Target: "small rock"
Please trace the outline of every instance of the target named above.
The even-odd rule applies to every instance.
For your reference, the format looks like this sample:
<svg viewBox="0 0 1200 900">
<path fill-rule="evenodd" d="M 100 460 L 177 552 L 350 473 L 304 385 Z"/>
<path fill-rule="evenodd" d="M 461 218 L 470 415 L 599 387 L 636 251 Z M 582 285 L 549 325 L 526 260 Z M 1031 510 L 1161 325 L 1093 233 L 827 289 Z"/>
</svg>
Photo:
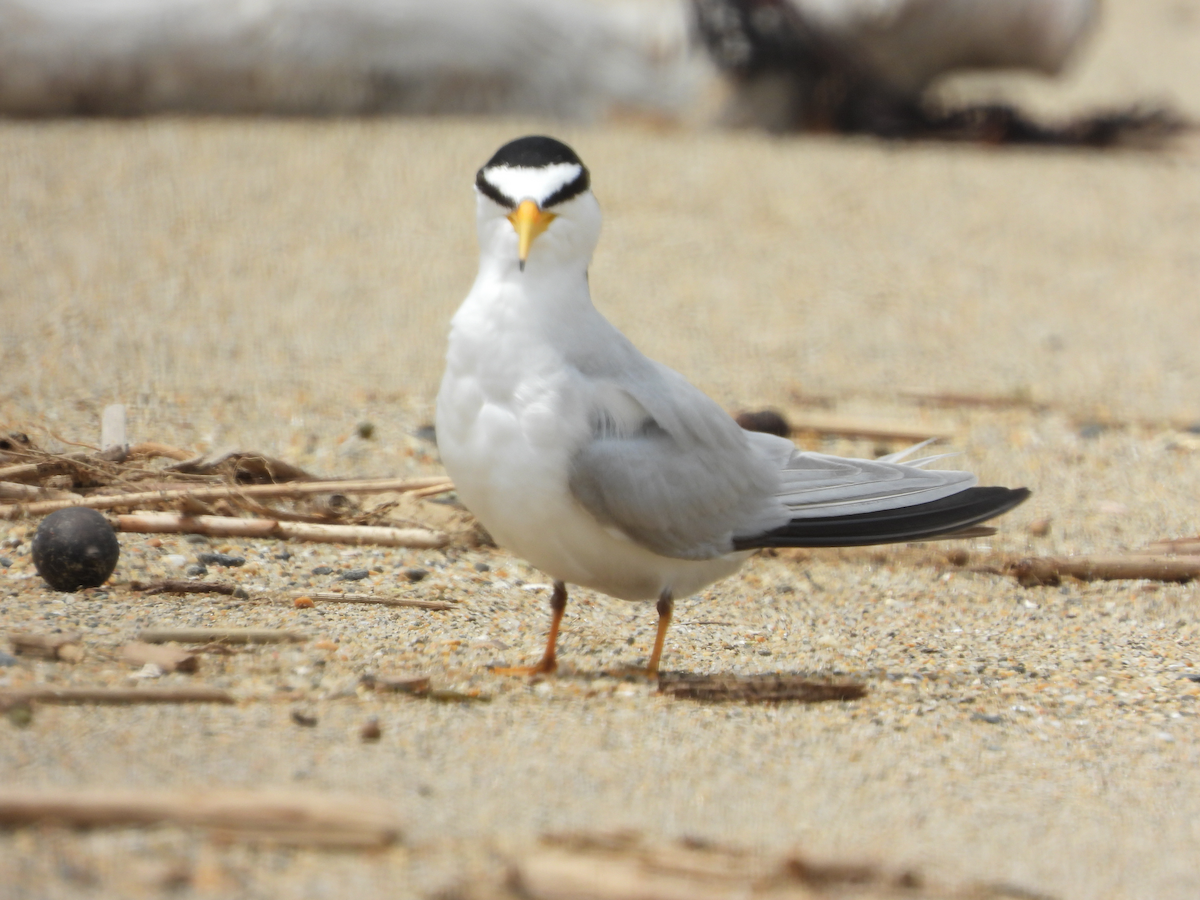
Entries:
<svg viewBox="0 0 1200 900">
<path fill-rule="evenodd" d="M 291 712 L 291 720 L 298 725 L 305 727 L 315 727 L 318 723 L 318 719 L 316 715 L 306 711 L 294 708 Z"/>
<path fill-rule="evenodd" d="M 312 569 L 312 574 L 317 575 L 327 575 L 332 573 L 334 571 L 331 567 L 322 565 Z"/>
<path fill-rule="evenodd" d="M 359 438 L 368 440 L 373 438 L 375 434 L 375 424 L 369 421 L 361 421 L 356 426 L 356 433 Z"/>
<path fill-rule="evenodd" d="M 191 564 L 185 568 L 185 574 L 189 577 L 200 577 L 207 574 L 208 570 L 205 566 L 198 564 Z"/>
<path fill-rule="evenodd" d="M 377 717 L 372 716 L 365 722 L 360 731 L 360 739 L 364 742 L 374 742 L 380 740 L 382 733 L 381 728 Z"/>
<path fill-rule="evenodd" d="M 168 554 L 163 557 L 164 562 L 176 568 L 182 568 L 187 565 L 187 561 L 186 557 L 180 554 Z"/>
<path fill-rule="evenodd" d="M 6 557 L 0 557 L 0 568 L 6 568 L 12 565 L 12 560 Z"/>
<path fill-rule="evenodd" d="M 13 656 L 4 651 L 0 651 L 0 667 L 9 667 L 17 664 L 18 660 Z"/>
<path fill-rule="evenodd" d="M 311 597 L 304 596 L 295 598 L 294 603 L 294 607 L 300 609 L 314 608 L 314 602 Z"/>
<path fill-rule="evenodd" d="M 193 544 L 205 544 L 209 543 L 208 537 L 201 534 L 187 534 L 184 538 L 186 542 Z"/>
<path fill-rule="evenodd" d="M 427 570 L 420 568 L 406 568 L 403 573 L 410 582 L 418 582 L 424 579 L 429 574 Z"/>
<path fill-rule="evenodd" d="M 161 677 L 164 673 L 164 669 L 157 664 L 152 662 L 147 662 L 139 671 L 128 676 L 134 679 L 152 679 Z"/>
<path fill-rule="evenodd" d="M 364 568 L 356 568 L 345 571 L 339 576 L 339 580 L 346 581 L 358 581 L 368 577 L 370 573 L 368 569 Z"/>
<path fill-rule="evenodd" d="M 1042 517 L 1029 523 L 1027 530 L 1030 535 L 1036 537 L 1044 537 L 1049 534 L 1052 520 L 1048 517 Z"/>
<path fill-rule="evenodd" d="M 982 722 L 989 724 L 1001 724 L 1003 720 L 1002 716 L 995 714 L 988 714 L 976 712 L 971 715 L 971 720 Z"/>
<path fill-rule="evenodd" d="M 287 561 L 292 558 L 292 554 L 285 549 L 279 553 L 274 555 L 274 559 L 283 561 Z"/>
<path fill-rule="evenodd" d="M 245 564 L 246 558 L 223 553 L 199 553 L 197 557 L 198 562 L 204 565 L 214 565 L 228 567 L 239 567 Z"/>
<path fill-rule="evenodd" d="M 113 528 L 104 515 L 95 510 L 84 507 L 72 507 L 58 510 L 46 516 L 38 526 L 31 548 L 32 558 L 38 574 L 55 590 L 73 593 L 81 588 L 97 587 L 105 582 L 115 569 L 120 553 L 120 545 Z"/>
<path fill-rule="evenodd" d="M 232 595 L 235 599 L 246 600 L 251 599 L 249 594 L 243 587 L 237 586 Z"/>
<path fill-rule="evenodd" d="M 474 563 L 474 571 L 482 573 L 490 571 L 490 566 L 486 563 L 482 562 Z"/>
</svg>

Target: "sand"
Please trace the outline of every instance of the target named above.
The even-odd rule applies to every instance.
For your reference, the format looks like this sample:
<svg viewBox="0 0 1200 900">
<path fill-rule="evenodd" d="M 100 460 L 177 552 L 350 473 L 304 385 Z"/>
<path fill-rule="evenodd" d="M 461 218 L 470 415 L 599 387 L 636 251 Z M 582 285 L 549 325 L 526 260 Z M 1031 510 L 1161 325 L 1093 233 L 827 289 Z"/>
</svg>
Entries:
<svg viewBox="0 0 1200 900">
<path fill-rule="evenodd" d="M 991 538 L 961 543 L 978 562 L 1003 554 L 1121 552 L 1200 530 L 1200 308 L 1200 149 L 1190 138 L 1163 152 L 1022 150 L 679 130 L 634 121 L 578 126 L 502 120 L 159 120 L 0 122 L 5 241 L 0 248 L 0 422 L 44 443 L 97 440 L 102 405 L 127 403 L 132 437 L 200 450 L 242 447 L 280 455 L 325 476 L 436 474 L 436 449 L 414 433 L 431 419 L 447 321 L 475 275 L 471 176 L 502 140 L 531 130 L 554 130 L 588 161 L 607 220 L 590 279 L 598 306 L 644 350 L 683 372 L 728 407 L 871 417 L 945 431 L 962 455 L 946 463 L 1035 493 Z M 811 706 L 708 705 L 662 698 L 648 685 L 603 674 L 646 658 L 655 611 L 576 590 L 563 628 L 563 676 L 535 683 L 488 674 L 487 663 L 535 660 L 547 625 L 545 577 L 500 550 L 456 544 L 444 552 L 292 545 L 288 561 L 268 542 L 122 536 L 123 558 L 109 587 L 70 596 L 48 590 L 28 562 L 33 523 L 0 524 L 0 630 L 82 631 L 87 655 L 79 664 L 26 660 L 0 668 L 0 686 L 132 684 L 117 649 L 147 626 L 237 625 L 300 628 L 312 642 L 204 658 L 200 673 L 156 680 L 225 686 L 240 700 L 234 707 L 39 707 L 28 728 L 0 719 L 0 784 L 157 787 L 260 786 L 347 792 L 390 802 L 406 826 L 401 847 L 367 855 L 220 846 L 183 830 L 0 833 L 3 897 L 153 896 L 178 883 L 182 896 L 423 897 L 473 874 L 499 879 L 506 859 L 548 832 L 635 829 L 659 841 L 689 836 L 757 850 L 913 868 L 941 884 L 1005 883 L 1057 898 L 1186 898 L 1200 893 L 1198 772 L 1200 588 L 1140 581 L 1021 588 L 1010 578 L 951 565 L 937 547 L 755 557 L 738 576 L 679 604 L 663 666 L 688 673 L 841 672 L 867 680 L 865 700 Z M 1002 88 L 1045 111 L 1159 98 L 1200 116 L 1200 7 L 1195 3 L 1107 3 L 1108 21 L 1077 71 L 1061 86 L 964 81 L 946 89 L 976 96 Z M 127 586 L 213 548 L 246 555 L 247 566 L 211 574 L 246 586 L 253 599 L 140 596 Z M 295 610 L 286 591 L 326 588 L 351 566 L 373 570 L 356 588 L 461 602 L 459 612 L 332 606 Z M 423 671 L 439 686 L 488 695 L 488 703 L 439 704 L 360 689 L 363 674 Z M 913 393 L 1014 398 L 1011 408 L 919 405 Z M 807 446 L 870 457 L 880 442 L 808 438 Z M 363 744 L 358 729 L 377 715 L 383 738 Z M 316 716 L 314 728 L 294 724 L 295 708 Z"/>
</svg>

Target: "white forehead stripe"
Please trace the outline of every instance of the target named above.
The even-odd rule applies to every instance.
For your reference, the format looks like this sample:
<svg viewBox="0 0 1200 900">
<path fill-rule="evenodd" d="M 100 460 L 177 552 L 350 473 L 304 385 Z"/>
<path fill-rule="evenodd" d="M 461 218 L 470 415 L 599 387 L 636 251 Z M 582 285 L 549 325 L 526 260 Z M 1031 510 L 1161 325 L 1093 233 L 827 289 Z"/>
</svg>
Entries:
<svg viewBox="0 0 1200 900">
<path fill-rule="evenodd" d="M 561 188 L 575 180 L 582 173 L 582 166 L 574 163 L 556 163 L 539 167 L 514 167 L 502 166 L 485 169 L 484 176 L 493 186 L 510 199 L 517 203 L 529 198 L 540 204 Z"/>
</svg>

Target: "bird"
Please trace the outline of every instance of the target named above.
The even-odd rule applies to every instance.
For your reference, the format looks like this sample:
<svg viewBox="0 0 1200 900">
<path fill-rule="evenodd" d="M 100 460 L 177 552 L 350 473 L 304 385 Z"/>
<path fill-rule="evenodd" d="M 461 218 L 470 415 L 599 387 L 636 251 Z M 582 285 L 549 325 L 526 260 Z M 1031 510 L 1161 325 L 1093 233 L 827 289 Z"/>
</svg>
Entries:
<svg viewBox="0 0 1200 900">
<path fill-rule="evenodd" d="M 853 546 L 901 542 L 954 534 L 1014 508 L 1030 494 L 1027 488 L 980 487 L 969 472 L 926 469 L 936 456 L 904 462 L 908 450 L 876 460 L 851 459 L 802 450 L 784 437 L 744 430 L 720 405 L 674 370 L 645 356 L 593 305 L 586 273 L 601 230 L 601 213 L 586 166 L 569 146 L 552 137 L 531 134 L 505 143 L 475 177 L 476 219 L 480 256 L 477 277 L 451 322 L 444 373 L 436 400 L 435 432 L 440 456 L 461 500 L 498 543 L 553 578 L 550 626 L 542 659 L 534 665 L 498 669 L 506 673 L 547 674 L 557 670 L 557 640 L 571 584 L 627 601 L 654 601 L 658 614 L 657 634 L 644 674 L 657 676 L 675 601 L 732 574 L 759 548 Z"/>
</svg>

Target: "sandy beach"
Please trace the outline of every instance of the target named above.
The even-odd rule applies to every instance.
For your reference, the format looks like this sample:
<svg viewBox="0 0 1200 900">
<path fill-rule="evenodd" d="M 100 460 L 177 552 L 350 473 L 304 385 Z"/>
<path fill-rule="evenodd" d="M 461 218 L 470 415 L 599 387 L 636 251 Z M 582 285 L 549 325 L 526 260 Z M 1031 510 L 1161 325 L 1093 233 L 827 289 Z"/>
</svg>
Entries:
<svg viewBox="0 0 1200 900">
<path fill-rule="evenodd" d="M 773 406 L 797 422 L 824 415 L 900 424 L 947 436 L 952 466 L 1034 493 L 990 538 L 917 546 L 755 556 L 738 575 L 678 604 L 663 668 L 692 674 L 838 673 L 867 683 L 863 700 L 806 705 L 709 704 L 670 698 L 607 671 L 644 662 L 654 635 L 655 609 L 576 590 L 564 621 L 561 675 L 533 682 L 490 674 L 488 664 L 535 661 L 548 624 L 546 577 L 501 550 L 467 542 L 465 518 L 437 503 L 413 503 L 412 518 L 459 531 L 444 551 L 350 547 L 257 541 L 121 535 L 122 558 L 108 586 L 68 595 L 37 578 L 28 552 L 36 521 L 0 522 L 0 633 L 79 631 L 86 655 L 77 663 L 18 658 L 0 667 L 0 689 L 133 684 L 118 649 L 146 628 L 215 625 L 298 629 L 308 641 L 204 656 L 199 671 L 154 680 L 226 688 L 235 705 L 39 706 L 25 727 L 0 717 L 0 787 L 277 788 L 367 796 L 394 808 L 405 837 L 389 851 L 335 853 L 216 843 L 186 828 L 0 831 L 0 897 L 426 897 L 474 877 L 499 883 L 508 863 L 549 833 L 634 830 L 656 841 L 697 838 L 751 851 L 910 869 L 948 890 L 986 885 L 1052 898 L 1191 898 L 1200 894 L 1200 587 L 1146 580 L 1079 582 L 1027 588 L 987 566 L 1011 555 L 1119 554 L 1200 532 L 1200 146 L 1191 135 L 1160 151 L 1022 149 L 680 129 L 636 121 L 579 125 L 500 119 L 167 119 L 0 121 L 0 432 L 19 430 L 53 450 L 97 441 L 101 408 L 126 403 L 131 437 L 201 451 L 241 448 L 277 455 L 324 477 L 438 475 L 437 448 L 419 433 L 431 420 L 448 322 L 475 276 L 473 173 L 503 141 L 549 130 L 587 161 L 606 222 L 589 280 L 597 306 L 645 352 L 679 370 L 732 411 Z M 1049 115 L 1152 100 L 1200 118 L 1200 2 L 1106 3 L 1106 23 L 1063 83 L 964 78 L 944 90 L 962 98 L 1006 94 Z M 176 559 L 216 550 L 246 557 L 246 565 L 207 576 L 239 583 L 250 597 L 140 595 L 131 581 L 181 576 Z M 353 566 L 371 571 L 356 588 L 459 603 L 455 610 L 292 604 L 292 592 L 329 590 Z M 364 689 L 363 678 L 407 671 L 488 702 L 440 702 Z M 798 434 L 802 446 L 868 458 L 903 443 Z M 365 744 L 358 732 L 373 716 L 383 736 Z"/>
</svg>

